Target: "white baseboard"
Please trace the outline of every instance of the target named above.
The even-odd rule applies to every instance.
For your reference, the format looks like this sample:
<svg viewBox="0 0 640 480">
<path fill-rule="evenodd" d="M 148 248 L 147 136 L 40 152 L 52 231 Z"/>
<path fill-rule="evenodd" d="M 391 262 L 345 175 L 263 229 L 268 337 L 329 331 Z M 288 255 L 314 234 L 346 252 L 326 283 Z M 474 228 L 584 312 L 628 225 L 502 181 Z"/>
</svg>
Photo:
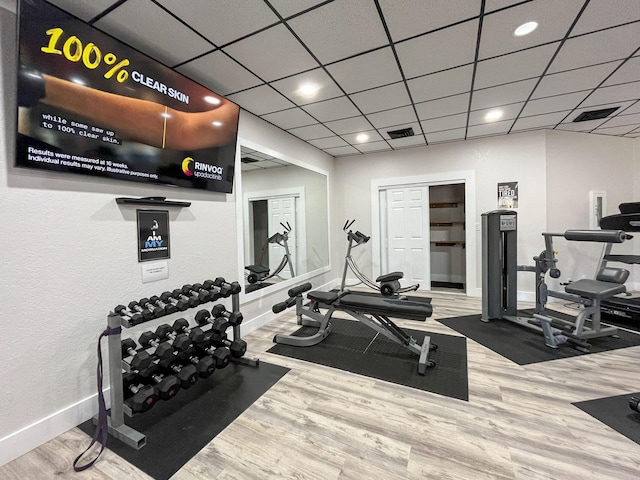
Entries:
<svg viewBox="0 0 640 480">
<path fill-rule="evenodd" d="M 97 414 L 98 410 L 97 393 L 44 418 L 5 437 L 0 440 L 0 466 L 4 465 L 67 431 L 88 420 Z M 109 405 L 109 389 L 105 393 L 105 400 Z M 87 436 L 87 447 L 91 439 Z"/>
</svg>

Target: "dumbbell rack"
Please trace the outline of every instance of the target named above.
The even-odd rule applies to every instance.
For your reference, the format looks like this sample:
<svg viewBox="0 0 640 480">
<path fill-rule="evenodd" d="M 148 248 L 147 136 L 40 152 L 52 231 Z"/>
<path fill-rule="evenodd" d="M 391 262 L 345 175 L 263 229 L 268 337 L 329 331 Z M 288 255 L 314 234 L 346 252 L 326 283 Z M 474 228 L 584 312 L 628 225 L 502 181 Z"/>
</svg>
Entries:
<svg viewBox="0 0 640 480">
<path fill-rule="evenodd" d="M 124 423 L 124 416 L 132 417 L 134 414 L 124 402 L 124 394 L 122 369 L 128 370 L 128 365 L 122 360 L 121 341 L 121 333 L 116 333 L 108 336 L 107 345 L 109 361 L 110 383 L 110 398 L 111 402 L 110 413 L 107 417 L 108 433 L 129 446 L 137 450 L 143 447 L 146 443 L 146 436 Z M 129 320 L 111 311 L 107 317 L 108 329 L 116 329 L 120 327 L 129 328 L 134 326 Z M 257 367 L 260 359 L 247 357 L 231 359 L 236 363 Z M 232 312 L 239 312 L 239 293 L 231 295 L 232 303 Z M 234 340 L 241 339 L 240 325 L 233 326 Z M 93 417 L 93 424 L 98 424 L 98 415 Z"/>
</svg>

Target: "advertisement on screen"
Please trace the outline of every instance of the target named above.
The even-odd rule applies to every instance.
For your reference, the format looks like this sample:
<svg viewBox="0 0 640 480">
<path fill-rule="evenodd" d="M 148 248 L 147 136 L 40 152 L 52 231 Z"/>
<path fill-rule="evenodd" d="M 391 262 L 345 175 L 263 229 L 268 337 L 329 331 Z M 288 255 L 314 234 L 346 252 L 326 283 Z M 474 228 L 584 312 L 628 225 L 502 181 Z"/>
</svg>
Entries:
<svg viewBox="0 0 640 480">
<path fill-rule="evenodd" d="M 239 107 L 230 101 L 43 0 L 20 0 L 18 14 L 19 52 L 17 105 L 16 166 L 133 181 L 232 193 Z"/>
</svg>

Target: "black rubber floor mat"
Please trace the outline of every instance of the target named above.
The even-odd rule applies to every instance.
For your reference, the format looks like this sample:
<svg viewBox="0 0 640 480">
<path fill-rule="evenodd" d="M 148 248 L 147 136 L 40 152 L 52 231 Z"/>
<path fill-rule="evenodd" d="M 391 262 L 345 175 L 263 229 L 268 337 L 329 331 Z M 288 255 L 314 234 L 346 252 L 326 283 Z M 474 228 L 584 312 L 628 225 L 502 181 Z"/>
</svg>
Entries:
<svg viewBox="0 0 640 480">
<path fill-rule="evenodd" d="M 188 390 L 182 390 L 169 402 L 160 402 L 147 412 L 124 420 L 126 424 L 146 435 L 147 444 L 138 451 L 110 436 L 107 444 L 108 448 L 155 479 L 160 480 L 168 479 L 275 384 L 289 369 L 260 361 L 259 367 L 241 366 L 232 363 L 225 369 L 217 370 L 209 379 L 202 379 Z M 96 429 L 90 420 L 78 426 L 92 438 Z"/>
<path fill-rule="evenodd" d="M 458 317 L 445 318 L 436 320 L 519 365 L 523 365 L 582 355 L 586 353 L 573 348 L 570 343 L 564 344 L 555 349 L 547 347 L 544 343 L 543 334 L 503 319 L 481 322 L 481 314 Z M 640 345 L 640 335 L 620 330 L 618 336 L 620 338 L 605 337 L 589 340 L 592 346 L 589 353 L 595 353 L 633 346 Z M 563 317 L 561 313 L 553 312 L 556 316 Z"/>
<path fill-rule="evenodd" d="M 633 394 L 628 394 L 580 402 L 572 403 L 574 405 L 606 425 L 638 444 L 640 444 L 640 414 L 630 409 L 628 405 L 629 399 L 633 396 L 639 399 L 640 391 Z"/>
<path fill-rule="evenodd" d="M 430 353 L 430 358 L 436 362 L 436 366 L 427 370 L 425 375 L 419 375 L 417 371 L 418 356 L 381 335 L 359 322 L 335 318 L 331 320 L 332 333 L 319 344 L 311 347 L 297 347 L 278 344 L 272 347 L 268 352 L 340 369 L 346 371 L 459 399 L 468 400 L 468 385 L 466 339 L 462 337 L 429 333 L 431 341 L 439 347 Z M 314 327 L 302 327 L 293 334 L 297 336 L 310 336 L 318 330 Z M 416 330 L 404 329 L 421 344 L 426 332 Z"/>
</svg>

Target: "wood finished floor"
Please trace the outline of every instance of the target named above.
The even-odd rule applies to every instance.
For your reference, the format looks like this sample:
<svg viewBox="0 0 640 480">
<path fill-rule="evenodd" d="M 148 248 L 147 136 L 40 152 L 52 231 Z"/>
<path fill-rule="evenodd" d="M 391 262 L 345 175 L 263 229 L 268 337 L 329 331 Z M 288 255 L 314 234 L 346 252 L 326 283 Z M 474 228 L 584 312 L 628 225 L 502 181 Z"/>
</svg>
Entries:
<svg viewBox="0 0 640 480">
<path fill-rule="evenodd" d="M 290 372 L 180 470 L 173 479 L 195 480 L 212 479 L 234 480 L 283 478 L 328 480 L 397 479 L 527 479 L 634 479 L 640 479 L 640 446 L 575 407 L 570 403 L 640 391 L 640 346 L 523 366 L 519 366 L 468 339 L 469 402 L 462 401 L 267 353 L 275 333 L 289 333 L 297 328 L 292 311 L 246 337 L 251 355 L 264 361 L 290 368 Z M 146 479 L 150 478 L 111 452 L 106 452 L 92 469 L 78 474 L 73 472 L 72 461 L 88 444 L 88 437 L 77 429 L 73 429 L 0 468 L 0 479 L 93 478 L 97 479 Z M 439 318 L 480 313 L 480 299 L 433 291 L 434 316 L 426 322 L 397 322 L 409 328 L 454 335 L 458 334 L 434 320 Z"/>
</svg>

